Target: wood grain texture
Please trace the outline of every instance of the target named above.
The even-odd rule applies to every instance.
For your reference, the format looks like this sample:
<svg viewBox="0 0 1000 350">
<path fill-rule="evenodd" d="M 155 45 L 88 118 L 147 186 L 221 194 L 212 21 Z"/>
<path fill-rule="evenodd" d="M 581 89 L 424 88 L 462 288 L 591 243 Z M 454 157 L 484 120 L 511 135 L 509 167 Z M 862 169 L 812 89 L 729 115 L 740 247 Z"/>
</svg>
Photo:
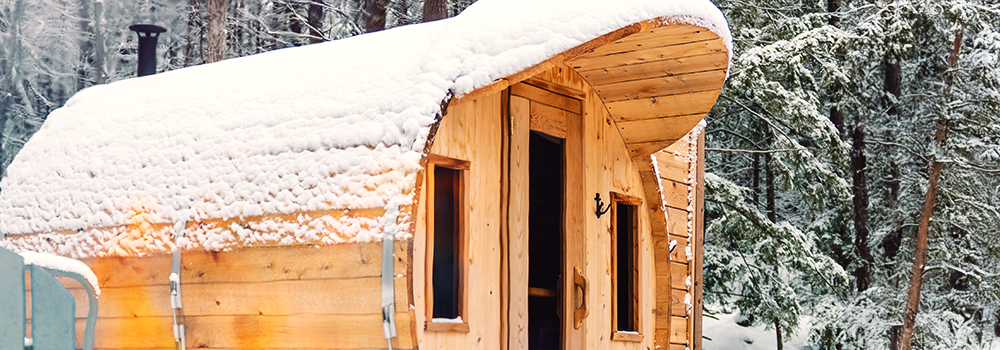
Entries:
<svg viewBox="0 0 1000 350">
<path fill-rule="evenodd" d="M 541 132 L 557 138 L 567 139 L 567 119 L 574 117 L 579 118 L 579 114 L 575 114 L 567 111 L 534 101 L 530 101 L 530 130 Z"/>
<path fill-rule="evenodd" d="M 690 169 L 688 165 L 687 158 L 680 156 L 664 152 L 656 152 L 657 168 L 661 180 L 669 180 L 681 183 L 686 183 L 689 181 L 688 176 Z"/>
<path fill-rule="evenodd" d="M 512 128 L 510 148 L 509 201 L 508 231 L 509 253 L 509 269 L 511 278 L 509 282 L 509 309 L 507 317 L 510 332 L 508 342 L 510 349 L 527 349 L 528 345 L 527 324 L 528 326 L 527 279 L 522 276 L 528 276 L 528 207 L 528 173 L 529 161 L 528 152 L 530 116 L 530 100 L 512 95 L 510 102 L 510 113 Z"/>
<path fill-rule="evenodd" d="M 586 318 L 593 313 L 593 290 L 582 291 L 578 296 L 575 280 L 567 276 L 574 276 L 576 268 L 585 269 L 588 262 L 589 238 L 584 216 L 586 199 L 584 167 L 587 155 L 584 145 L 584 121 L 580 114 L 568 114 L 566 121 L 566 138 L 564 142 L 564 186 L 565 190 L 563 205 L 564 210 L 563 247 L 564 254 L 563 273 L 563 287 L 562 310 L 587 309 Z M 563 343 L 566 348 L 573 349 L 585 348 L 589 345 L 586 338 L 589 327 L 587 323 L 577 317 L 572 318 L 564 311 L 564 320 L 577 318 L 577 322 L 563 322 L 564 338 Z M 585 288 L 592 289 L 588 284 Z M 584 275 L 589 273 L 583 270 Z"/>
<path fill-rule="evenodd" d="M 605 67 L 597 67 L 586 70 L 581 70 L 580 73 L 591 85 L 600 86 L 614 83 L 661 77 L 666 77 L 689 73 L 700 72 L 728 68 L 728 54 L 724 52 L 713 52 L 708 54 L 675 58 L 624 65 Z"/>
<path fill-rule="evenodd" d="M 684 94 L 694 92 L 716 90 L 720 82 L 725 80 L 727 72 L 725 68 L 667 76 L 617 82 L 601 85 L 595 85 L 595 89 L 606 103 L 629 100 Z"/>
<path fill-rule="evenodd" d="M 704 116 L 713 106 L 721 90 L 717 89 L 690 93 L 641 99 L 620 101 L 607 103 L 607 107 L 617 120 L 625 122 L 631 121 L 646 120 L 651 118 L 680 117 L 687 119 L 693 118 L 698 115 Z M 676 134 L 670 133 L 672 139 L 676 141 L 689 132 L 692 128 L 701 118 L 697 117 L 694 123 L 685 127 L 677 126 Z M 676 120 L 678 124 L 684 120 Z"/>
<path fill-rule="evenodd" d="M 587 55 L 575 58 L 566 63 L 571 66 L 583 72 L 597 68 L 603 68 L 637 64 L 653 61 L 661 61 L 666 59 L 697 56 L 704 56 L 715 53 L 729 53 L 723 42 L 717 39 L 709 39 L 702 41 L 676 44 L 668 43 L 662 46 L 645 47 L 641 49 L 632 49 L 623 44 L 617 45 L 599 50 Z"/>
<path fill-rule="evenodd" d="M 430 147 L 430 153 L 467 161 L 471 164 L 463 173 L 466 202 L 463 209 L 464 234 L 461 243 L 464 251 L 456 257 L 463 263 L 465 284 L 461 290 L 464 296 L 462 318 L 467 327 L 457 326 L 433 331 L 436 326 L 430 326 L 432 331 L 425 331 L 427 294 L 418 293 L 414 302 L 417 325 L 417 337 L 421 349 L 465 349 L 484 350 L 499 349 L 501 300 L 500 251 L 501 204 L 498 180 L 501 176 L 501 146 L 503 141 L 502 92 L 473 99 L 465 98 L 452 102 Z M 417 204 L 418 218 L 414 235 L 414 260 L 427 262 L 427 223 L 424 204 Z M 414 270 L 414 291 L 424 290 L 426 283 L 426 267 L 419 263 Z M 417 203 L 430 203 L 426 195 L 421 195 Z"/>
<path fill-rule="evenodd" d="M 694 213 L 694 261 L 692 271 L 694 284 L 692 288 L 693 292 L 694 304 L 692 316 L 692 329 L 691 342 L 693 350 L 702 350 L 703 276 L 703 244 L 705 233 L 704 213 L 705 209 L 704 198 L 705 146 L 705 131 L 699 134 L 697 147 L 698 161 L 696 165 L 696 179 Z"/>
<path fill-rule="evenodd" d="M 686 345 L 689 344 L 688 325 L 689 320 L 686 318 L 673 316 L 671 319 L 670 342 L 674 344 L 682 344 Z"/>
<path fill-rule="evenodd" d="M 427 163 L 433 164 L 451 169 L 460 170 L 468 170 L 471 166 L 471 162 L 464 160 L 449 157 L 432 153 L 427 155 Z"/>
<path fill-rule="evenodd" d="M 669 253 L 670 259 L 673 262 L 687 265 L 686 251 L 688 244 L 688 239 L 680 236 L 670 235 L 669 237 L 669 241 L 673 241 L 677 243 L 677 244 L 673 251 Z"/>
<path fill-rule="evenodd" d="M 664 202 L 667 207 L 675 209 L 686 210 L 688 205 L 688 186 L 685 184 L 675 182 L 667 180 L 662 180 L 661 184 L 663 191 Z M 668 217 L 668 222 L 671 220 L 680 220 L 684 221 L 686 226 L 687 216 L 685 213 L 682 217 L 672 218 Z"/>
<path fill-rule="evenodd" d="M 554 85 L 545 83 L 544 81 L 536 78 L 531 78 L 522 83 L 511 86 L 511 95 L 523 97 L 538 103 L 561 109 L 574 114 L 582 114 L 582 104 L 579 98 L 571 98 L 569 96 L 550 91 L 544 88 L 529 84 L 531 82 L 550 88 Z"/>
<path fill-rule="evenodd" d="M 687 290 L 686 284 L 685 280 L 688 275 L 688 264 L 682 264 L 673 260 L 671 263 L 671 276 L 680 278 L 671 278 L 671 288 L 676 289 Z"/>
<path fill-rule="evenodd" d="M 215 253 L 195 251 L 182 253 L 182 294 L 188 343 L 207 348 L 257 348 L 262 347 L 327 348 L 334 344 L 339 348 L 368 348 L 384 346 L 381 327 L 381 246 L 379 242 L 319 247 L 297 246 L 251 248 Z M 166 256 L 120 258 L 91 258 L 86 261 L 103 282 L 95 347 L 105 349 L 146 348 L 173 348 L 171 309 L 166 275 L 170 272 L 170 257 Z M 409 240 L 395 241 L 396 305 L 410 305 L 412 301 L 407 285 Z M 397 312 L 397 341 L 402 348 L 412 348 L 416 341 L 411 329 L 412 311 Z M 78 303 L 83 303 L 85 296 L 79 285 L 66 284 Z M 77 327 L 82 329 L 87 311 L 85 306 L 77 311 Z M 360 328 L 344 328 L 343 324 L 357 324 Z"/>
<path fill-rule="evenodd" d="M 501 165 L 500 180 L 500 230 L 499 234 L 500 246 L 500 313 L 500 330 L 499 349 L 509 349 L 510 328 L 505 315 L 509 315 L 510 285 L 511 278 L 509 268 L 510 263 L 509 254 L 509 224 L 507 218 L 509 217 L 510 153 L 511 120 L 510 113 L 510 89 L 501 92 L 501 113 L 499 117 L 501 133 L 501 148 L 499 153 Z"/>
<path fill-rule="evenodd" d="M 645 29 L 623 38 L 614 42 L 614 44 L 636 42 L 651 43 L 655 44 L 659 42 L 685 42 L 700 41 L 718 36 L 706 29 L 698 26 L 682 23 L 676 23 L 649 29 Z"/>
<path fill-rule="evenodd" d="M 245 248 L 227 252 L 186 251 L 182 254 L 181 278 L 183 284 L 210 283 L 229 283 L 319 279 L 374 277 L 381 275 L 381 260 L 382 248 L 380 242 L 367 243 L 343 244 L 320 246 L 284 246 Z M 171 256 L 163 254 L 140 257 L 109 257 L 80 259 L 94 270 L 101 288 L 169 285 L 168 277 L 171 270 Z M 398 274 L 407 274 L 405 258 L 397 258 L 393 273 Z M 394 248 L 398 257 L 405 257 L 407 242 L 398 240 Z M 238 270 L 242 273 L 231 273 Z"/>
<path fill-rule="evenodd" d="M 619 121 L 617 125 L 627 144 L 635 144 L 658 141 L 666 141 L 668 145 L 673 140 L 687 133 L 690 130 L 685 128 L 695 125 L 704 118 L 704 113 L 694 114 L 670 117 L 631 121 Z"/>
</svg>

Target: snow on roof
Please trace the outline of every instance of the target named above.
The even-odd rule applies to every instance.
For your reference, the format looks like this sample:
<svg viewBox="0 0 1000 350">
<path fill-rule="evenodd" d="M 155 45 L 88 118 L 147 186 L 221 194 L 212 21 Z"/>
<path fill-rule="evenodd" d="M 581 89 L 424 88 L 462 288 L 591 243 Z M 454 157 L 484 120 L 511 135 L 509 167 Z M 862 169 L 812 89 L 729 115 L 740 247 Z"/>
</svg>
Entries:
<svg viewBox="0 0 1000 350">
<path fill-rule="evenodd" d="M 402 27 L 331 42 L 281 50 L 92 87 L 77 93 L 64 107 L 53 112 L 44 125 L 16 157 L 0 185 L 0 232 L 11 234 L 50 232 L 124 226 L 138 215 L 153 224 L 329 210 L 384 209 L 378 221 L 359 224 L 350 216 L 301 219 L 355 228 L 332 241 L 376 239 L 383 231 L 405 235 L 408 217 L 397 218 L 401 206 L 412 204 L 417 172 L 431 125 L 440 117 L 443 100 L 470 92 L 599 36 L 643 20 L 665 17 L 713 30 L 731 47 L 729 29 L 721 12 L 707 0 L 481 0 L 451 19 Z M 71 256 L 107 255 L 109 238 L 96 239 L 83 232 L 80 237 L 59 236 L 65 244 L 89 242 L 89 249 L 59 252 Z M 302 242 L 316 233 L 300 231 L 292 242 Z M 212 248 L 212 237 L 201 237 L 197 245 Z M 147 244 L 168 248 L 173 244 L 167 239 Z M 41 244 L 34 249 L 53 250 Z"/>
<path fill-rule="evenodd" d="M 49 269 L 77 274 L 84 278 L 94 290 L 95 295 L 98 296 L 101 294 L 97 278 L 93 271 L 84 263 L 78 260 L 63 257 L 54 255 L 32 252 L 20 252 L 25 265 L 33 265 Z"/>
</svg>

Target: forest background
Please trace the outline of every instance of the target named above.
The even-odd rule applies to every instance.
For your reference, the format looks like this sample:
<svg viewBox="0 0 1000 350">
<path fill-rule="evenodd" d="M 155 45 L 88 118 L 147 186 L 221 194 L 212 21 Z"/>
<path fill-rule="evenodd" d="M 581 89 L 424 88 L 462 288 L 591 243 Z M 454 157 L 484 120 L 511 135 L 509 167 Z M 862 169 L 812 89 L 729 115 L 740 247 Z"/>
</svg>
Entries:
<svg viewBox="0 0 1000 350">
<path fill-rule="evenodd" d="M 731 23 L 735 52 L 727 85 L 706 120 L 706 220 L 704 292 L 706 314 L 739 312 L 739 325 L 767 327 L 777 338 L 777 348 L 795 332 L 807 332 L 809 349 L 987 349 L 1000 340 L 1000 30 L 1000 4 L 995 0 L 715 0 Z M 138 40 L 127 26 L 144 22 L 166 27 L 158 42 L 158 72 L 293 46 L 307 45 L 455 15 L 475 0 L 0 0 L 0 175 L 50 112 L 86 87 L 135 76 Z"/>
</svg>

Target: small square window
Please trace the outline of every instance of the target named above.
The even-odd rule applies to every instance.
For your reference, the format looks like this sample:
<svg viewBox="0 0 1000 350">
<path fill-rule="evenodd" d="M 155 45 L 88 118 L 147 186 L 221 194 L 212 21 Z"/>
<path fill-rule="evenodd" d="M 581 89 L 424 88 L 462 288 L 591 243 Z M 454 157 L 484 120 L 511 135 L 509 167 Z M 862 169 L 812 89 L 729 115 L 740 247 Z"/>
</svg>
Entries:
<svg viewBox="0 0 1000 350">
<path fill-rule="evenodd" d="M 431 331 L 461 331 L 468 332 L 467 320 L 463 319 L 464 314 L 465 268 L 463 264 L 465 232 L 465 202 L 464 184 L 465 174 L 469 167 L 469 162 L 435 155 L 431 155 L 427 168 L 427 229 L 426 274 L 427 324 L 425 329 Z"/>
</svg>

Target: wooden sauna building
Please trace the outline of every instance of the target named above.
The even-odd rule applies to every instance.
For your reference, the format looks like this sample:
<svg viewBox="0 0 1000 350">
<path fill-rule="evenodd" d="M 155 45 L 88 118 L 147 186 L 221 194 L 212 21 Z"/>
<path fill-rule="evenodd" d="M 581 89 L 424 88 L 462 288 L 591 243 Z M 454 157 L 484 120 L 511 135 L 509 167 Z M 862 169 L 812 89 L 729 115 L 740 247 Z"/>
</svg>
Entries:
<svg viewBox="0 0 1000 350">
<path fill-rule="evenodd" d="M 0 187 L 0 245 L 16 251 L 37 251 L 80 259 L 94 270 L 101 287 L 95 349 L 123 349 L 301 349 L 700 349 L 703 117 L 711 109 L 725 81 L 731 56 L 728 28 L 720 12 L 708 1 L 594 0 L 481 0 L 457 17 L 332 42 L 281 50 L 84 89 L 56 112 L 16 157 Z M 82 289 L 67 282 L 82 304 Z M 80 305 L 80 333 L 87 310 Z"/>
</svg>

